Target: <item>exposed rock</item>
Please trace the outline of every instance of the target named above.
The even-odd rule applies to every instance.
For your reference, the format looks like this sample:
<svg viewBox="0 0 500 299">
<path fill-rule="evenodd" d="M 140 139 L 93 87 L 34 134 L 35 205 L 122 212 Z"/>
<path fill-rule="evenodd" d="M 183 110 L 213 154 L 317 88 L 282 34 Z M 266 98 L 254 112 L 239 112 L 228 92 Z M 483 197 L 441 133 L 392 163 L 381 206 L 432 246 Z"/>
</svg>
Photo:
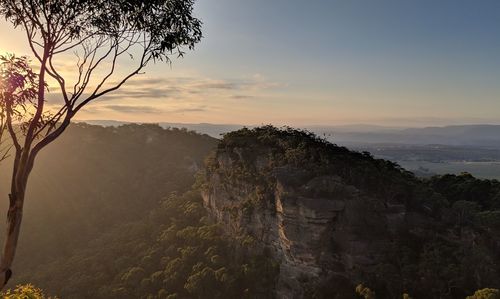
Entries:
<svg viewBox="0 0 500 299">
<path fill-rule="evenodd" d="M 325 277 L 337 276 L 346 278 L 350 281 L 354 268 L 372 268 L 384 258 L 380 249 L 387 248 L 391 239 L 391 233 L 404 225 L 406 209 L 402 204 L 383 205 L 380 201 L 370 197 L 355 187 L 344 183 L 339 176 L 316 176 L 304 181 L 306 174 L 301 169 L 281 168 L 275 171 L 271 179 L 273 183 L 273 194 L 265 194 L 266 199 L 264 203 L 252 202 L 257 186 L 243 183 L 232 185 L 227 183 L 220 173 L 214 173 L 210 178 L 210 189 L 203 193 L 203 197 L 206 205 L 219 222 L 224 223 L 226 228 L 234 235 L 249 234 L 265 247 L 272 249 L 274 255 L 281 263 L 281 270 L 277 290 L 279 298 L 301 298 L 304 294 L 305 281 L 315 283 Z M 229 171 L 236 161 L 231 161 L 228 155 L 221 154 L 217 157 L 222 172 Z"/>
<path fill-rule="evenodd" d="M 441 198 L 427 189 L 411 175 L 389 162 L 374 159 L 364 154 L 356 153 L 323 142 L 308 135 L 302 137 L 306 145 L 286 131 L 286 138 L 263 139 L 274 132 L 265 131 L 260 135 L 255 131 L 243 131 L 224 139 L 207 167 L 206 182 L 203 194 L 205 205 L 213 216 L 234 236 L 251 235 L 259 247 L 268 249 L 281 265 L 277 291 L 278 298 L 300 298 L 309 297 L 311 290 L 322 288 L 335 289 L 335 298 L 352 298 L 353 289 L 356 284 L 376 276 L 381 265 L 394 263 L 394 248 L 405 242 L 398 239 L 402 234 L 419 236 L 434 233 L 434 213 Z"/>
</svg>

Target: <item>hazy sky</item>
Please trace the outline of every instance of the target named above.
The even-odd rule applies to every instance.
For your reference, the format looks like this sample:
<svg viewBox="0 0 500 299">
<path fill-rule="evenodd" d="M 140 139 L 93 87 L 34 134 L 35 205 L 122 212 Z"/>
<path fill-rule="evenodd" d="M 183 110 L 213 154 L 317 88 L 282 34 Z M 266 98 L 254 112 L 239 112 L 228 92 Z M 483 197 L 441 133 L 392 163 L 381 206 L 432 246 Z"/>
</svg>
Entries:
<svg viewBox="0 0 500 299">
<path fill-rule="evenodd" d="M 422 126 L 426 125 L 468 123 L 500 123 L 500 1 L 496 0 L 386 0 L 301 1 L 291 0 L 198 0 L 195 14 L 203 20 L 205 37 L 195 52 L 189 52 L 184 59 L 174 60 L 173 65 L 156 65 L 147 69 L 147 73 L 114 95 L 92 105 L 81 115 L 79 119 L 111 119 L 154 122 L 196 122 L 255 124 L 269 123 L 293 125 L 367 123 L 386 125 Z M 13 31 L 8 24 L 0 24 L 0 49 L 22 52 L 24 41 L 21 34 Z"/>
</svg>

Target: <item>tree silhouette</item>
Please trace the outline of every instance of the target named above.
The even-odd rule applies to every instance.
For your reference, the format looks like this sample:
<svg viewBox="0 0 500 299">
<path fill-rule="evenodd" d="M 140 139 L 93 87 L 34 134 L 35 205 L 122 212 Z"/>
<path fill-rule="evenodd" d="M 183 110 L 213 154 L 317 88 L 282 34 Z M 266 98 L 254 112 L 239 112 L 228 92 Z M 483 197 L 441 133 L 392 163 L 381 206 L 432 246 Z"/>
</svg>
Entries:
<svg viewBox="0 0 500 299">
<path fill-rule="evenodd" d="M 169 62 L 172 55 L 183 56 L 185 48 L 192 50 L 202 37 L 200 21 L 192 15 L 194 0 L 113 0 L 2 0 L 0 4 L 0 13 L 16 27 L 22 28 L 26 34 L 28 44 L 35 58 L 37 73 L 32 71 L 26 58 L 7 57 L 2 61 L 6 71 L 5 77 L 15 78 L 24 84 L 18 85 L 16 80 L 10 81 L 3 85 L 2 120 L 12 140 L 14 158 L 5 243 L 0 264 L 0 288 L 6 284 L 11 273 L 10 269 L 15 255 L 19 235 L 26 189 L 29 176 L 39 152 L 63 133 L 75 115 L 87 104 L 121 87 L 131 78 L 141 73 L 145 66 L 158 61 Z M 62 59 L 68 60 L 68 53 L 76 54 L 73 83 L 69 83 L 70 78 L 56 62 Z M 48 105 L 46 99 L 48 80 L 56 82 L 59 101 Z M 135 65 L 126 71 L 118 70 L 124 59 Z M 21 101 L 15 101 L 16 91 L 23 94 Z"/>
<path fill-rule="evenodd" d="M 7 145 L 4 135 L 7 131 L 11 131 L 15 135 L 13 123 L 23 124 L 28 113 L 27 107 L 32 104 L 36 96 L 37 84 L 37 76 L 32 70 L 29 65 L 29 60 L 25 57 L 17 57 L 14 55 L 0 55 L 0 146 L 0 161 L 4 160 L 7 156 L 11 146 Z"/>
</svg>

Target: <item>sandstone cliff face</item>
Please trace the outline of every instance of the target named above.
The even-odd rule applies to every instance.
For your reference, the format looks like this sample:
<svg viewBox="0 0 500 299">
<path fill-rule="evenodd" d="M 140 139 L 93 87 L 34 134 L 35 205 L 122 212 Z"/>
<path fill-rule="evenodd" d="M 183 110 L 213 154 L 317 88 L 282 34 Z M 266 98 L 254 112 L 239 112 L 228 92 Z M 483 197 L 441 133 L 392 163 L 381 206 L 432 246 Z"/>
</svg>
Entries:
<svg viewBox="0 0 500 299">
<path fill-rule="evenodd" d="M 211 213 L 231 234 L 238 235 L 246 234 L 252 236 L 258 244 L 271 250 L 274 257 L 280 261 L 281 269 L 277 289 L 278 298 L 303 298 L 308 288 L 314 288 L 329 281 L 337 282 L 339 288 L 347 287 L 352 293 L 352 281 L 356 281 L 357 270 L 361 269 L 369 271 L 387 257 L 384 250 L 389 247 L 394 232 L 404 227 L 407 216 L 405 205 L 397 201 L 390 202 L 371 197 L 354 186 L 345 183 L 341 177 L 334 175 L 319 175 L 289 166 L 275 168 L 269 167 L 270 162 L 260 155 L 256 160 L 255 173 L 270 173 L 263 179 L 268 180 L 268 186 L 242 181 L 231 181 L 229 178 L 234 166 L 240 163 L 242 149 L 235 149 L 231 152 L 219 152 L 216 157 L 217 171 L 209 176 L 208 188 L 203 192 L 204 203 Z"/>
<path fill-rule="evenodd" d="M 492 229 L 478 224 L 464 226 L 462 209 L 452 211 L 450 203 L 426 184 L 391 162 L 375 159 L 368 154 L 353 152 L 326 142 L 306 132 L 288 129 L 280 130 L 270 127 L 232 132 L 222 140 L 213 156 L 207 161 L 202 192 L 205 205 L 213 217 L 234 237 L 253 240 L 251 250 L 267 250 L 280 264 L 280 272 L 276 287 L 277 298 L 352 298 L 356 284 L 363 283 L 375 288 L 378 298 L 401 298 L 401 294 L 408 291 L 416 298 L 464 298 L 464 288 L 457 288 L 475 280 L 467 288 L 471 290 L 490 285 L 496 285 L 498 252 L 492 244 Z M 421 285 L 429 286 L 423 291 Z"/>
</svg>

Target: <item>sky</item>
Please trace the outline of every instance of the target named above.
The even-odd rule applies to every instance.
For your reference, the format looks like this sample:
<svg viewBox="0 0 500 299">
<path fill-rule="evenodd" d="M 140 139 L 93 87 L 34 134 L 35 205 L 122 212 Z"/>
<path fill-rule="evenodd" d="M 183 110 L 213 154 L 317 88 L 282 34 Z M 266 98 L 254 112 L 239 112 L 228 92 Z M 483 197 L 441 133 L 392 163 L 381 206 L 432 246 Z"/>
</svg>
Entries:
<svg viewBox="0 0 500 299">
<path fill-rule="evenodd" d="M 172 65 L 158 64 L 149 66 L 146 71 L 114 94 L 89 105 L 77 118 L 82 119 L 108 119 L 141 122 L 217 123 L 252 125 L 267 124 L 299 126 L 315 125 L 370 124 L 389 126 L 418 126 L 489 123 L 500 123 L 500 1 L 494 0 L 309 0 L 197 0 L 194 14 L 203 21 L 204 39 L 194 50 L 181 59 L 173 59 Z M 9 24 L 0 22 L 0 52 L 28 53 L 22 32 L 13 30 Z M 71 72 L 75 59 L 65 58 L 64 67 Z"/>
</svg>

